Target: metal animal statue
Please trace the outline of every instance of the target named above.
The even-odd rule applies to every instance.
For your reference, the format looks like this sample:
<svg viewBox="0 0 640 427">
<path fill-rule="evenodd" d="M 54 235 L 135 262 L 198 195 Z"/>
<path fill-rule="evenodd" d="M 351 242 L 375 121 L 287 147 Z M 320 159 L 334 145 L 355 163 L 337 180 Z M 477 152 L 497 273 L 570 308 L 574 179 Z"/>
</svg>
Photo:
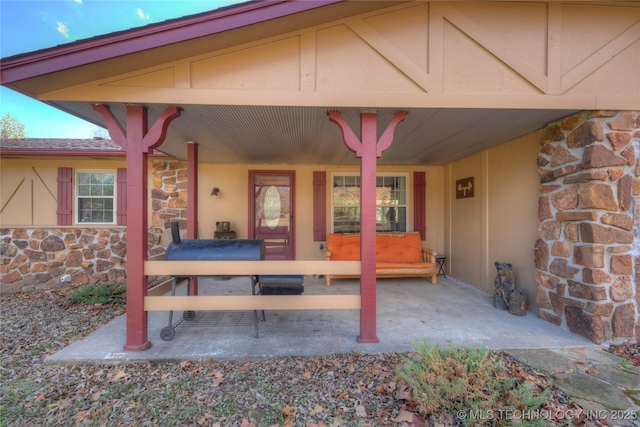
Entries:
<svg viewBox="0 0 640 427">
<path fill-rule="evenodd" d="M 508 310 L 511 314 L 523 316 L 526 314 L 526 294 L 522 289 L 515 290 L 515 280 L 511 263 L 499 262 L 495 261 L 495 265 L 498 273 L 494 281 L 495 292 L 493 298 L 493 306 L 499 309 Z"/>
</svg>

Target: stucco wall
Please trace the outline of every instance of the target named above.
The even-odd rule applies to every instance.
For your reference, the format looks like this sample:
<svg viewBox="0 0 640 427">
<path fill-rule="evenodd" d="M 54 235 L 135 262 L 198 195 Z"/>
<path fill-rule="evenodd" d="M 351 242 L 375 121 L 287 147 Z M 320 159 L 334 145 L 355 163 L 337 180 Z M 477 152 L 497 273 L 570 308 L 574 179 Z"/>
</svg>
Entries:
<svg viewBox="0 0 640 427">
<path fill-rule="evenodd" d="M 49 189 L 52 201 L 43 206 L 39 217 L 11 216 L 17 224 L 5 224 L 6 216 L 2 218 L 2 245 L 0 249 L 0 272 L 3 281 L 0 292 L 32 291 L 60 285 L 60 276 L 71 273 L 74 283 L 91 283 L 99 281 L 124 281 L 126 264 L 126 228 L 120 227 L 55 226 L 57 167 L 63 166 L 86 169 L 115 169 L 124 165 L 123 161 L 12 160 L 2 162 L 10 166 L 2 169 L 2 180 L 11 183 L 20 182 L 22 176 L 40 170 L 41 187 Z M 216 221 L 229 221 L 238 238 L 247 238 L 249 205 L 248 178 L 250 170 L 295 170 L 296 260 L 322 260 L 321 242 L 313 242 L 313 171 L 326 171 L 329 183 L 332 173 L 359 173 L 359 168 L 321 165 L 303 166 L 275 165 L 223 165 L 201 164 L 199 168 L 199 237 L 205 239 L 213 238 Z M 170 220 L 179 219 L 186 228 L 187 208 L 187 163 L 172 159 L 152 159 L 149 168 L 149 256 L 161 254 L 170 241 Z M 379 173 L 405 174 L 408 179 L 408 229 L 413 230 L 413 171 L 425 171 L 427 184 L 426 211 L 427 226 L 425 246 L 443 253 L 445 236 L 443 191 L 444 167 L 379 167 Z M 19 211 L 19 201 L 36 199 L 35 185 L 24 186 L 25 194 L 19 199 L 11 200 Z M 326 230 L 331 230 L 331 188 L 328 184 L 326 196 L 327 216 Z M 220 189 L 218 196 L 212 196 L 211 191 L 214 186 Z M 36 218 L 45 218 L 39 223 Z"/>
<path fill-rule="evenodd" d="M 70 275 L 72 284 L 81 284 L 101 282 L 121 283 L 126 281 L 126 227 L 113 225 L 80 225 L 56 226 L 57 190 L 57 167 L 72 167 L 76 169 L 116 169 L 125 165 L 123 160 L 103 160 L 99 161 L 56 159 L 44 160 L 2 159 L 2 182 L 10 192 L 3 194 L 3 215 L 0 219 L 0 293 L 26 292 L 61 286 L 61 276 Z M 150 196 L 149 201 L 150 224 L 148 238 L 149 256 L 163 254 L 170 240 L 169 219 L 186 217 L 186 163 L 167 159 L 152 162 L 149 171 Z"/>
<path fill-rule="evenodd" d="M 220 42 L 226 33 L 199 38 L 160 50 L 168 56 L 139 53 L 146 60 L 134 61 L 127 55 L 109 60 L 109 68 L 114 74 L 91 81 L 95 72 L 91 67 L 73 69 L 74 73 L 88 73 L 84 85 L 71 84 L 41 93 L 39 99 L 187 105 L 216 103 L 222 105 L 300 105 L 302 95 L 306 106 L 363 106 L 417 108 L 469 108 L 475 105 L 485 108 L 545 108 L 552 109 L 637 108 L 640 97 L 640 83 L 635 74 L 640 54 L 636 33 L 640 12 L 637 2 L 533 2 L 423 1 L 396 4 L 384 9 L 352 16 L 334 14 L 327 8 L 327 22 L 264 38 L 251 26 L 234 32 L 235 39 Z M 293 14 L 280 23 L 286 25 L 301 18 Z M 51 79 L 65 80 L 52 73 Z"/>
<path fill-rule="evenodd" d="M 538 131 L 517 139 L 509 143 L 500 145 L 488 150 L 488 255 L 488 273 L 485 279 L 492 285 L 488 288 L 493 292 L 494 287 L 493 282 L 497 274 L 493 261 L 512 262 L 517 287 L 526 290 L 529 310 L 536 311 L 536 294 L 535 265 L 532 259 L 532 248 L 537 238 L 537 200 L 534 195 L 538 192 L 539 183 L 536 164 L 532 161 L 538 154 Z"/>
<path fill-rule="evenodd" d="M 322 252 L 319 247 L 321 242 L 313 242 L 313 171 L 326 171 L 328 183 L 332 173 L 359 173 L 359 167 L 344 167 L 324 165 L 295 166 L 291 165 L 235 165 L 201 164 L 199 168 L 199 229 L 201 238 L 213 238 L 216 221 L 230 221 L 232 230 L 236 231 L 238 238 L 247 238 L 249 231 L 248 205 L 249 201 L 248 186 L 249 170 L 295 170 L 296 204 L 295 210 L 296 220 L 296 259 L 305 260 L 322 260 Z M 426 173 L 427 190 L 426 207 L 427 229 L 425 245 L 441 252 L 444 250 L 444 229 L 442 185 L 444 174 L 444 167 L 380 167 L 377 172 L 407 174 L 409 188 L 408 195 L 410 208 L 407 213 L 408 227 L 412 230 L 413 206 L 413 171 L 422 171 Z M 327 216 L 327 231 L 331 230 L 331 217 L 329 212 L 331 205 L 331 190 L 328 184 L 326 196 Z M 220 189 L 219 196 L 210 196 L 211 191 L 214 186 Z"/>
<path fill-rule="evenodd" d="M 536 162 L 539 133 L 535 132 L 450 164 L 446 168 L 446 215 L 450 224 L 446 246 L 447 260 L 449 275 L 490 293 L 494 291 L 493 282 L 496 276 L 495 261 L 512 263 L 517 288 L 526 290 L 529 310 L 535 310 L 536 283 L 534 275 L 535 267 L 532 256 L 532 249 L 537 237 L 538 220 L 537 213 L 538 176 Z M 474 197 L 456 199 L 456 180 L 474 177 Z"/>
<path fill-rule="evenodd" d="M 482 183 L 485 179 L 486 169 L 483 165 L 486 153 L 480 153 L 468 157 L 449 165 L 446 190 L 448 197 L 448 217 L 450 218 L 449 243 L 446 251 L 448 267 L 451 275 L 465 282 L 473 285 L 481 289 L 488 289 L 484 279 L 486 268 L 484 260 L 486 256 L 486 237 L 483 237 L 483 225 L 486 221 L 486 214 L 483 208 L 486 198 L 486 185 Z M 455 181 L 462 179 L 474 177 L 474 197 L 456 199 Z"/>
<path fill-rule="evenodd" d="M 69 159 L 9 159 L 3 158 L 0 162 L 1 178 L 0 207 L 0 223 L 3 227 L 12 226 L 46 226 L 57 225 L 57 171 L 59 167 L 70 167 L 74 169 L 97 170 L 106 169 L 115 170 L 126 166 L 124 159 L 113 160 Z"/>
</svg>

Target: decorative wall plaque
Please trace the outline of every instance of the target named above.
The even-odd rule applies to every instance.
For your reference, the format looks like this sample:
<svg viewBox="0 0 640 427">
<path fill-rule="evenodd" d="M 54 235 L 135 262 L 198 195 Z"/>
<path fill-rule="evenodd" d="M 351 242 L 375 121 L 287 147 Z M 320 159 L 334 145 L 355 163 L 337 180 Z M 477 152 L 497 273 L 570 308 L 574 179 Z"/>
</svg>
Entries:
<svg viewBox="0 0 640 427">
<path fill-rule="evenodd" d="M 464 178 L 465 179 L 456 180 L 456 199 L 474 197 L 474 177 Z"/>
</svg>

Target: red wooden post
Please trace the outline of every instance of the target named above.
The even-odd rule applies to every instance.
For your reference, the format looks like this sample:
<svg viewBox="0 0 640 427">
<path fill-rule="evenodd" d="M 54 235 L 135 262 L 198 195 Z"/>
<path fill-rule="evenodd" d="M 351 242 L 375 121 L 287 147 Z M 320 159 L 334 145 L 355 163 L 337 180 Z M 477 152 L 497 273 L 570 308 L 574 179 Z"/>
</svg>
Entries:
<svg viewBox="0 0 640 427">
<path fill-rule="evenodd" d="M 198 175 L 198 144 L 189 140 L 187 143 L 187 191 L 188 195 L 187 204 L 187 238 L 192 239 L 198 239 Z M 198 277 L 190 277 L 190 295 L 198 295 Z"/>
<path fill-rule="evenodd" d="M 128 217 L 133 213 L 133 217 L 128 218 L 127 231 L 127 328 L 125 349 L 132 350 L 144 350 L 152 345 L 147 336 L 148 316 L 144 308 L 144 298 L 147 294 L 148 279 L 144 272 L 144 262 L 147 258 L 148 246 L 148 226 L 147 155 L 142 149 L 144 136 L 147 130 L 148 118 L 146 107 L 137 106 L 127 106 L 126 126 L 127 150 L 126 158 L 127 170 L 127 203 Z"/>
<path fill-rule="evenodd" d="M 164 141 L 169 123 L 181 115 L 181 108 L 168 106 L 150 130 L 148 130 L 148 112 L 145 106 L 129 105 L 126 112 L 126 133 L 109 108 L 101 103 L 93 106 L 94 110 L 102 114 L 106 121 L 110 137 L 126 151 L 127 177 L 127 295 L 126 341 L 124 350 L 145 350 L 152 344 L 148 339 L 148 317 L 144 307 L 144 299 L 147 294 L 148 279 L 144 272 L 144 263 L 148 256 L 148 189 L 147 180 L 148 154 Z"/>
<path fill-rule="evenodd" d="M 419 171 L 414 171 L 414 188 L 413 192 L 414 196 L 414 231 L 419 232 L 422 240 L 426 240 L 426 220 L 425 216 L 426 208 L 426 176 L 425 172 Z"/>
<path fill-rule="evenodd" d="M 397 112 L 378 142 L 377 137 L 377 113 L 361 113 L 361 139 L 360 141 L 339 112 L 328 112 L 329 119 L 339 126 L 343 135 L 345 145 L 361 159 L 360 171 L 361 179 L 360 222 L 361 256 L 361 268 L 360 289 L 361 299 L 359 343 L 378 343 L 376 328 L 376 203 L 376 161 L 391 144 L 393 139 L 393 133 L 397 124 L 406 118 L 407 112 Z"/>
<path fill-rule="evenodd" d="M 326 241 L 326 171 L 313 171 L 313 228 L 314 241 Z"/>
</svg>

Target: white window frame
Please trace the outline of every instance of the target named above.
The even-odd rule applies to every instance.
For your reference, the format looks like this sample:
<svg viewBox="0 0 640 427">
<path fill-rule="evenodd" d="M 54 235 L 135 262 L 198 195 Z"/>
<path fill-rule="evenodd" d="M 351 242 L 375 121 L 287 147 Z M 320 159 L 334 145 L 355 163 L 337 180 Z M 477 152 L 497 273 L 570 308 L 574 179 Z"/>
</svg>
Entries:
<svg viewBox="0 0 640 427">
<path fill-rule="evenodd" d="M 73 212 L 74 224 L 79 225 L 113 225 L 117 224 L 117 200 L 117 170 L 113 169 L 76 169 L 74 176 L 75 179 L 73 187 L 74 193 L 74 203 Z M 112 222 L 103 222 L 81 221 L 79 217 L 81 209 L 80 210 L 79 201 L 82 198 L 112 198 Z M 94 196 L 80 195 L 80 180 L 79 178 L 80 174 L 109 174 L 113 175 L 113 196 Z"/>
<path fill-rule="evenodd" d="M 405 229 L 403 232 L 409 231 L 410 199 L 410 188 L 409 173 L 400 173 L 386 172 L 384 173 L 377 173 L 375 178 L 382 177 L 404 177 L 406 185 L 405 192 L 405 204 L 396 206 L 405 208 Z M 333 184 L 336 177 L 351 176 L 360 177 L 360 174 L 356 172 L 331 172 L 330 191 L 330 222 L 331 220 L 330 229 L 333 234 L 335 231 L 335 209 L 333 193 Z M 387 207 L 390 205 L 380 205 L 376 204 L 376 209 L 379 207 Z M 393 229 L 388 231 L 394 231 Z"/>
</svg>

